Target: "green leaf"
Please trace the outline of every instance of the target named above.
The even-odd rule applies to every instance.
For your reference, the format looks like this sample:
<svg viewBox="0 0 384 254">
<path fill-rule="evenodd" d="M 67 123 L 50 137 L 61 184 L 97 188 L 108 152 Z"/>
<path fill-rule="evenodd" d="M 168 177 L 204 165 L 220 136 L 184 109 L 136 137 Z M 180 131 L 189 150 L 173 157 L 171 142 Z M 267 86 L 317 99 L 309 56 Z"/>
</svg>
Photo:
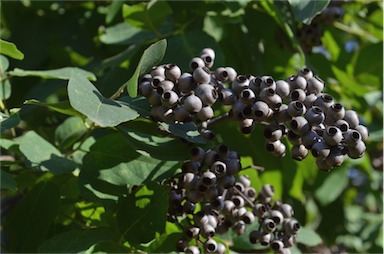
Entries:
<svg viewBox="0 0 384 254">
<path fill-rule="evenodd" d="M 57 112 L 67 115 L 72 116 L 84 117 L 84 115 L 75 110 L 72 106 L 71 106 L 69 101 L 65 101 L 54 103 L 49 103 L 41 102 L 37 100 L 33 99 L 29 100 L 25 100 L 24 104 L 35 105 L 46 107 Z"/>
<path fill-rule="evenodd" d="M 106 29 L 104 34 L 100 35 L 100 41 L 105 44 L 125 44 L 123 45 L 130 44 L 128 45 L 135 44 L 140 44 L 147 40 L 154 38 L 155 36 L 154 32 L 143 31 L 130 25 L 126 22 L 122 22 Z"/>
<path fill-rule="evenodd" d="M 146 49 L 141 57 L 139 62 L 133 75 L 125 84 L 127 87 L 128 92 L 131 97 L 136 97 L 137 95 L 137 83 L 140 75 L 144 74 L 145 73 L 150 70 L 153 66 L 155 66 L 160 63 L 163 58 L 164 57 L 167 46 L 167 41 L 164 39 L 153 44 Z"/>
<path fill-rule="evenodd" d="M 97 140 L 95 144 L 90 147 L 90 151 L 83 159 L 83 172 L 85 178 L 96 179 L 104 181 L 114 185 L 126 186 L 129 185 L 139 185 L 151 181 L 160 181 L 168 177 L 172 176 L 179 167 L 179 162 L 177 161 L 158 160 L 151 157 L 141 155 L 133 150 L 129 144 L 120 133 L 113 133 Z M 168 153 L 173 150 L 167 150 Z"/>
<path fill-rule="evenodd" d="M 191 147 L 184 143 L 179 140 L 167 137 L 161 137 L 155 136 L 148 134 L 135 130 L 131 131 L 129 128 L 119 126 L 118 128 L 124 135 L 129 142 L 130 145 L 139 153 L 143 155 L 161 160 L 183 160 L 187 159 Z"/>
<path fill-rule="evenodd" d="M 128 253 L 132 252 L 132 250 L 120 244 L 115 241 L 111 240 L 107 241 L 105 241 L 99 242 L 93 245 L 87 250 L 83 252 L 79 252 L 78 254 L 82 254 L 101 253 Z"/>
<path fill-rule="evenodd" d="M 53 222 L 57 214 L 60 201 L 60 194 L 57 186 L 49 182 L 40 182 L 32 188 L 21 202 L 17 204 L 17 205 L 8 216 L 4 226 L 4 231 L 9 240 L 8 251 L 13 252 L 36 253 L 39 245 L 44 241 Z"/>
<path fill-rule="evenodd" d="M 347 167 L 344 167 L 340 168 L 336 168 L 329 173 L 329 175 L 324 181 L 322 185 L 316 190 L 315 195 L 315 196 L 320 203 L 324 206 L 329 204 L 338 198 L 347 186 L 348 184 Z"/>
<path fill-rule="evenodd" d="M 4 80 L 0 80 L 0 100 L 7 100 L 11 95 L 11 84 L 8 78 Z"/>
<path fill-rule="evenodd" d="M 163 122 L 159 124 L 166 130 L 164 131 L 166 131 L 184 139 L 189 142 L 193 143 L 202 144 L 206 144 L 207 142 L 201 135 L 198 131 L 196 125 L 192 123 L 165 123 Z"/>
<path fill-rule="evenodd" d="M 155 183 L 150 183 L 145 186 L 140 187 L 140 189 L 124 198 L 119 200 L 119 208 L 117 216 L 118 225 L 123 238 L 134 246 L 141 243 L 146 243 L 150 241 L 160 234 L 164 232 L 166 222 L 168 206 L 168 194 L 169 190 L 167 186 L 163 186 Z"/>
<path fill-rule="evenodd" d="M 3 113 L 0 113 L 0 131 L 1 133 L 8 129 L 10 129 L 16 127 L 19 123 L 20 122 L 19 111 L 17 111 L 9 116 Z"/>
<path fill-rule="evenodd" d="M 156 237 L 154 241 L 149 245 L 147 250 L 146 251 L 150 253 L 168 253 L 172 252 L 176 250 L 175 246 L 176 246 L 178 241 L 183 238 L 183 233 L 172 233 L 170 234 L 163 234 L 159 237 Z"/>
<path fill-rule="evenodd" d="M 302 22 L 306 24 L 310 24 L 313 18 L 325 8 L 328 4 L 330 0 L 315 0 L 317 1 L 309 0 L 288 0 L 295 18 L 298 22 Z"/>
<path fill-rule="evenodd" d="M 40 247 L 39 250 L 40 253 L 75 253 L 88 250 L 92 246 L 95 244 L 103 241 L 112 240 L 116 237 L 116 233 L 112 230 L 108 228 L 98 228 L 96 229 L 84 229 L 70 230 L 60 234 L 58 234 L 44 242 Z"/>
<path fill-rule="evenodd" d="M 55 131 L 55 139 L 57 143 L 62 149 L 66 149 L 72 145 L 84 135 L 87 131 L 87 129 L 82 119 L 78 117 L 70 117 L 57 127 Z"/>
<path fill-rule="evenodd" d="M 305 227 L 301 227 L 298 233 L 297 238 L 297 243 L 301 243 L 307 246 L 314 246 L 318 245 L 323 242 L 322 241 L 321 237 L 312 229 Z"/>
<path fill-rule="evenodd" d="M 24 58 L 24 54 L 18 49 L 14 43 L 8 42 L 1 39 L 0 40 L 0 54 L 6 55 L 13 58 L 18 60 L 22 60 Z"/>
<path fill-rule="evenodd" d="M 44 71 L 36 70 L 25 70 L 17 68 L 16 68 L 12 71 L 9 72 L 9 75 L 13 76 L 22 77 L 31 76 L 40 77 L 46 79 L 54 79 L 69 80 L 71 77 L 72 73 L 78 73 L 82 75 L 88 79 L 92 81 L 96 81 L 96 76 L 92 73 L 76 67 L 65 67 L 63 68 L 56 69 L 50 70 L 42 70 Z"/>
<path fill-rule="evenodd" d="M 111 23 L 119 12 L 124 3 L 123 1 L 117 0 L 112 0 L 111 4 L 109 5 L 105 20 L 106 23 L 109 24 Z"/>
<path fill-rule="evenodd" d="M 14 178 L 14 176 L 2 170 L 1 171 L 1 189 L 8 189 L 12 191 L 16 191 L 17 189 L 17 184 Z"/>
<path fill-rule="evenodd" d="M 33 131 L 29 131 L 24 135 L 20 137 L 17 141 L 20 146 L 19 148 L 30 164 L 31 167 L 37 168 L 43 171 L 49 171 L 55 174 L 60 174 L 67 173 L 71 172 L 76 169 L 77 165 L 72 161 L 68 159 L 63 157 L 59 150 L 58 150 L 51 144 L 37 134 Z"/>
<path fill-rule="evenodd" d="M 5 73 L 5 70 L 6 72 L 9 66 L 9 62 L 8 58 L 4 57 L 6 56 L 0 55 L 0 72 L 1 74 Z"/>
<path fill-rule="evenodd" d="M 147 3 L 142 3 L 131 5 L 124 4 L 123 9 L 123 17 L 126 22 L 136 27 L 148 30 L 155 30 L 163 22 L 165 17 L 172 13 L 172 9 L 171 9 L 166 1 L 162 1 L 154 0 L 156 1 L 151 1 Z"/>
<path fill-rule="evenodd" d="M 68 95 L 71 106 L 86 116 L 97 124 L 102 127 L 108 127 L 115 126 L 121 123 L 137 118 L 140 115 L 123 102 L 115 100 L 108 99 L 103 96 L 92 83 L 87 80 L 81 73 L 74 73 L 68 83 Z"/>
</svg>

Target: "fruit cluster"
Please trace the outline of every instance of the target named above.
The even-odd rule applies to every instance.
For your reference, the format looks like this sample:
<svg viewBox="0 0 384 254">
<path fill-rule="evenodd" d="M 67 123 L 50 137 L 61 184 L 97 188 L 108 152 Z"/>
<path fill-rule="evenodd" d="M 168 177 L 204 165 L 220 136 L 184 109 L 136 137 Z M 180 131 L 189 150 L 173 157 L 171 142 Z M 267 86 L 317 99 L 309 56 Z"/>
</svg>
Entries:
<svg viewBox="0 0 384 254">
<path fill-rule="evenodd" d="M 345 11 L 342 6 L 347 0 L 331 0 L 326 8 L 321 11 L 311 22 L 310 24 L 304 24 L 298 29 L 296 34 L 299 40 L 302 47 L 307 53 L 311 53 L 313 47 L 322 45 L 321 38 L 324 32 L 324 25 L 330 25 L 334 22 L 342 18 Z"/>
<path fill-rule="evenodd" d="M 189 64 L 190 72 L 183 72 L 176 64 L 169 64 L 153 67 L 150 73 L 144 75 L 139 84 L 139 93 L 147 98 L 152 107 L 151 112 L 152 118 L 157 121 L 174 122 L 185 122 L 192 121 L 199 125 L 201 134 L 206 138 L 214 138 L 214 133 L 208 129 L 209 123 L 214 121 L 214 110 L 212 106 L 216 101 L 231 107 L 227 116 L 239 122 L 240 130 L 246 134 L 251 132 L 256 124 L 261 124 L 265 126 L 264 135 L 267 141 L 266 149 L 277 157 L 285 155 L 286 148 L 280 138 L 286 136 L 293 145 L 291 153 L 293 159 L 300 160 L 306 157 L 310 149 L 317 160 L 317 166 L 322 170 L 328 171 L 334 167 L 341 165 L 346 154 L 352 158 L 358 158 L 362 156 L 366 148 L 364 142 L 368 136 L 367 128 L 360 124 L 359 118 L 356 112 L 352 110 L 347 110 L 339 103 L 335 102 L 332 96 L 323 92 L 324 82 L 308 68 L 304 68 L 297 73 L 283 80 L 276 80 L 270 76 L 238 75 L 233 67 L 220 67 L 211 72 L 210 68 L 214 65 L 215 53 L 211 48 L 204 48 L 199 56 L 192 59 Z"/>
<path fill-rule="evenodd" d="M 268 184 L 264 185 L 258 194 L 251 184 L 250 180 L 245 174 L 236 178 L 237 173 L 242 169 L 238 154 L 229 150 L 227 146 L 220 144 L 215 149 L 206 151 L 200 147 L 196 147 L 191 150 L 191 158 L 182 164 L 182 171 L 172 184 L 169 196 L 169 204 L 168 217 L 170 221 L 175 222 L 180 218 L 184 218 L 184 233 L 177 245 L 177 250 L 189 253 L 200 253 L 201 249 L 205 252 L 225 253 L 226 249 L 225 245 L 215 240 L 214 235 L 226 233 L 230 228 L 239 235 L 244 234 L 247 225 L 257 228 L 248 235 L 251 243 L 258 243 L 279 252 L 289 253 L 289 248 L 295 244 L 297 233 L 301 226 L 293 216 L 293 208 L 288 204 L 283 204 L 279 201 L 272 201 L 274 190 L 272 186 Z"/>
</svg>

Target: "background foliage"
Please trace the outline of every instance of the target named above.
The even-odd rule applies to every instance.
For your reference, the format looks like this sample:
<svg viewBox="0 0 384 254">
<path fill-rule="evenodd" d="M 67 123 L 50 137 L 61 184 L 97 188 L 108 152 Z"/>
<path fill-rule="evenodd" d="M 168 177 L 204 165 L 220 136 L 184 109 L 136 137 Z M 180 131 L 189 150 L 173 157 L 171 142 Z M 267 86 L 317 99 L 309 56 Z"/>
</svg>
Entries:
<svg viewBox="0 0 384 254">
<path fill-rule="evenodd" d="M 212 47 L 216 52 L 215 66 L 232 66 L 240 73 L 251 73 L 255 75 L 270 75 L 277 79 L 283 79 L 305 66 L 312 68 L 326 83 L 326 90 L 347 108 L 356 110 L 370 131 L 367 154 L 359 160 L 348 160 L 340 167 L 329 173 L 318 172 L 312 157 L 300 162 L 292 161 L 289 152 L 285 158 L 275 159 L 265 150 L 261 129 L 257 128 L 250 136 L 239 133 L 235 123 L 225 122 L 214 127 L 219 139 L 241 154 L 243 166 L 256 165 L 267 169 L 261 173 L 248 169 L 241 172 L 250 176 L 257 191 L 265 183 L 273 184 L 278 198 L 293 205 L 298 219 L 303 226 L 294 252 L 383 252 L 382 237 L 382 125 L 383 121 L 382 88 L 383 78 L 382 1 L 351 1 L 341 6 L 346 11 L 342 18 L 330 24 L 322 24 L 322 46 L 309 53 L 300 42 L 296 32 L 327 5 L 329 1 L 149 1 L 24 1 L 1 2 L 0 93 L 1 105 L 1 186 L 2 252 L 131 252 L 136 251 L 171 252 L 180 236 L 180 228 L 166 221 L 168 188 L 160 183 L 176 173 L 182 160 L 188 159 L 188 152 L 193 143 L 210 147 L 190 125 L 188 129 L 148 121 L 149 105 L 140 98 L 129 98 L 125 84 L 132 84 L 145 68 L 158 61 L 177 64 L 186 71 L 190 59 L 198 54 L 202 48 Z M 243 238 L 228 234 L 223 238 L 233 251 L 256 251 Z M 168 44 L 162 61 L 161 48 L 140 57 L 149 45 L 165 37 Z M 122 94 L 116 93 L 120 88 L 124 89 Z"/>
</svg>

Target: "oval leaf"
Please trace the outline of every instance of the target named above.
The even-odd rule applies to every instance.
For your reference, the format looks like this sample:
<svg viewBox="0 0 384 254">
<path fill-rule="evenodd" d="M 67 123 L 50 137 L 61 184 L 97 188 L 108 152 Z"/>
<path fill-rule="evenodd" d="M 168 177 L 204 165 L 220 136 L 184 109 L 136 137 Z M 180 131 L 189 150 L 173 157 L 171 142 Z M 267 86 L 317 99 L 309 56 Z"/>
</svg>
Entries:
<svg viewBox="0 0 384 254">
<path fill-rule="evenodd" d="M 91 82 L 86 79 L 81 73 L 74 73 L 68 83 L 68 95 L 71 106 L 86 116 L 97 124 L 102 127 L 108 127 L 115 126 L 121 123 L 137 118 L 140 114 L 128 106 L 124 103 L 116 100 L 112 100 L 104 97 Z"/>
<path fill-rule="evenodd" d="M 141 57 L 139 62 L 133 75 L 125 84 L 127 87 L 128 92 L 131 97 L 136 97 L 137 95 L 137 83 L 140 75 L 144 74 L 148 71 L 154 66 L 160 63 L 160 62 L 163 58 L 164 57 L 167 45 L 167 41 L 164 39 L 153 44 L 146 49 Z"/>
<path fill-rule="evenodd" d="M 330 0 L 315 0 L 317 1 L 309 0 L 288 0 L 295 18 L 297 21 L 302 22 L 306 24 L 310 24 L 312 19 L 325 8 L 328 4 Z"/>
<path fill-rule="evenodd" d="M 66 67 L 62 68 L 42 71 L 38 70 L 25 70 L 17 68 L 16 68 L 8 73 L 12 76 L 24 77 L 27 76 L 33 76 L 40 77 L 46 79 L 55 79 L 68 80 L 70 79 L 73 72 L 79 73 L 81 74 L 88 79 L 94 81 L 96 80 L 96 76 L 92 73 L 81 69 L 76 67 Z"/>
<path fill-rule="evenodd" d="M 80 113 L 72 108 L 69 101 L 63 101 L 55 103 L 49 103 L 41 102 L 37 100 L 33 99 L 29 100 L 27 100 L 23 103 L 25 104 L 36 105 L 46 107 L 57 112 L 61 113 L 66 115 L 83 117 L 84 115 Z"/>
<path fill-rule="evenodd" d="M 5 41 L 1 39 L 0 40 L 0 54 L 6 55 L 13 58 L 18 60 L 22 60 L 24 58 L 24 54 L 19 50 L 17 48 L 15 44 L 10 42 Z"/>
<path fill-rule="evenodd" d="M 297 243 L 301 243 L 307 246 L 315 246 L 323 242 L 320 236 L 312 229 L 305 227 L 301 227 L 298 233 L 297 239 Z"/>
</svg>

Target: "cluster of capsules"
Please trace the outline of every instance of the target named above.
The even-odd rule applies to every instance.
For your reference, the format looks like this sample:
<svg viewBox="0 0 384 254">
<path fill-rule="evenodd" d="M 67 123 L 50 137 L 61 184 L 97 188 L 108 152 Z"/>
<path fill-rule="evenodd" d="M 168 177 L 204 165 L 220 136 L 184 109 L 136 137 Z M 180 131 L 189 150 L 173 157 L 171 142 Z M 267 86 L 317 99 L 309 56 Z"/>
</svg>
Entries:
<svg viewBox="0 0 384 254">
<path fill-rule="evenodd" d="M 296 34 L 303 49 L 305 51 L 308 53 L 311 53 L 313 47 L 321 46 L 322 44 L 321 39 L 324 33 L 324 25 L 330 25 L 336 21 L 340 20 L 343 16 L 345 12 L 342 5 L 348 2 L 348 0 L 331 0 L 327 6 L 312 20 L 310 24 L 304 24 L 297 30 Z"/>
<path fill-rule="evenodd" d="M 217 102 L 230 107 L 229 116 L 233 120 L 238 121 L 241 132 L 246 134 L 251 133 L 257 123 L 265 126 L 264 135 L 267 141 L 266 149 L 278 157 L 285 155 L 286 147 L 281 140 L 285 135 L 293 145 L 291 153 L 293 159 L 300 160 L 306 157 L 309 151 L 317 158 L 316 163 L 321 170 L 328 171 L 337 166 L 341 165 L 346 155 L 355 159 L 361 157 L 366 149 L 365 141 L 368 137 L 368 129 L 361 124 L 357 113 L 353 110 L 347 110 L 339 103 L 335 102 L 332 96 L 323 92 L 324 86 L 324 81 L 313 73 L 309 68 L 304 68 L 283 80 L 276 80 L 270 76 L 238 75 L 235 69 L 231 67 L 218 67 L 213 72 L 209 69 L 214 65 L 215 53 L 211 48 L 204 48 L 199 56 L 192 59 L 189 64 L 190 72 L 183 72 L 176 64 L 169 64 L 153 67 L 150 73 L 144 75 L 140 81 L 138 88 L 140 94 L 146 97 L 152 107 L 151 115 L 154 120 L 168 122 L 185 122 L 192 121 L 203 127 L 199 129 L 204 138 L 214 138 L 214 133 L 205 127 L 214 117 L 214 110 L 212 105 Z"/>
<path fill-rule="evenodd" d="M 169 202 L 168 219 L 173 222 L 183 219 L 184 231 L 183 236 L 177 244 L 177 250 L 182 252 L 191 253 L 209 252 L 214 253 L 226 253 L 226 247 L 223 243 L 217 242 L 214 237 L 232 230 L 240 235 L 245 233 L 247 225 L 251 225 L 255 229 L 249 233 L 249 242 L 269 247 L 276 252 L 290 253 L 289 248 L 295 245 L 297 233 L 301 226 L 293 216 L 293 208 L 288 204 L 284 204 L 279 201 L 273 201 L 274 187 L 268 184 L 264 185 L 258 193 L 251 185 L 250 179 L 246 175 L 236 176 L 242 167 L 237 153 L 229 150 L 227 146 L 221 144 L 214 149 L 206 151 L 200 147 L 196 147 L 191 150 L 191 159 L 184 162 L 182 166 L 182 171 L 172 184 L 169 196 Z"/>
</svg>

